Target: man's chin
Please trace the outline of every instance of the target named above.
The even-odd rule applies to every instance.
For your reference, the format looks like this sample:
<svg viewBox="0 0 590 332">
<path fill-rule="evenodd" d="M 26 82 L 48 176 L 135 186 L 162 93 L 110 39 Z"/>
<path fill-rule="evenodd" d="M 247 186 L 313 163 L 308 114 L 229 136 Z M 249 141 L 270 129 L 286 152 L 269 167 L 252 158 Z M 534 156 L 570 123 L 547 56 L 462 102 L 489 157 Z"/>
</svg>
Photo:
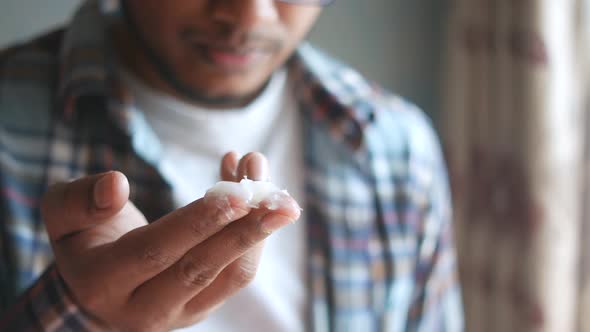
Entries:
<svg viewBox="0 0 590 332">
<path fill-rule="evenodd" d="M 208 96 L 205 97 L 201 96 L 194 96 L 191 100 L 192 102 L 211 108 L 227 109 L 228 108 L 238 108 L 243 107 L 250 103 L 254 98 L 255 100 L 256 95 L 243 96 L 227 95 L 223 95 L 214 97 Z"/>
<path fill-rule="evenodd" d="M 228 89 L 224 89 L 224 91 L 211 91 L 211 88 L 207 91 L 196 89 L 188 85 L 178 82 L 169 85 L 174 89 L 174 94 L 184 100 L 193 104 L 199 105 L 212 108 L 239 108 L 247 105 L 259 95 L 261 89 L 258 89 L 250 93 L 229 91 Z"/>
</svg>

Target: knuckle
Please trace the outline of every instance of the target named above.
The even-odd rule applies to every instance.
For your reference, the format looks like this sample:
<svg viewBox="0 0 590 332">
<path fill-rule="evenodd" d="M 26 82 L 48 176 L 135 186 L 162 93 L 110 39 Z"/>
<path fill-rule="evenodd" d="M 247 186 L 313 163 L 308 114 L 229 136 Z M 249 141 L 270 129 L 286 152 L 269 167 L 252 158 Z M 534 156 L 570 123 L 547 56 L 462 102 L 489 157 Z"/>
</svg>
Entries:
<svg viewBox="0 0 590 332">
<path fill-rule="evenodd" d="M 175 256 L 167 253 L 159 247 L 154 245 L 149 245 L 140 250 L 140 259 L 148 269 L 162 269 L 167 267 L 174 263 L 178 259 Z"/>
<path fill-rule="evenodd" d="M 228 222 L 230 222 L 234 216 L 235 212 L 230 203 L 229 199 L 226 197 L 224 197 L 211 202 L 209 217 L 209 222 L 210 226 L 218 228 L 226 226 Z"/>
<path fill-rule="evenodd" d="M 247 232 L 240 232 L 237 237 L 236 242 L 237 249 L 240 251 L 244 251 L 252 247 L 258 243 L 258 240 L 251 234 Z"/>
<path fill-rule="evenodd" d="M 184 286 L 190 287 L 205 288 L 214 280 L 218 273 L 217 269 L 209 264 L 200 262 L 200 260 L 191 258 L 184 258 L 180 263 L 177 272 L 177 278 Z"/>
<path fill-rule="evenodd" d="M 84 287 L 73 291 L 77 300 L 81 305 L 84 308 L 88 311 L 94 313 L 98 313 L 104 311 L 104 292 L 100 292 L 96 287 Z"/>
<path fill-rule="evenodd" d="M 229 221 L 231 221 L 234 215 L 234 212 L 229 203 L 230 202 L 226 202 L 223 206 L 218 207 L 215 211 L 211 223 L 216 227 L 222 227 L 226 226 Z"/>
<path fill-rule="evenodd" d="M 219 198 L 215 197 L 208 200 L 204 201 L 204 205 L 201 206 L 201 212 L 200 216 L 187 217 L 188 221 L 188 228 L 195 237 L 200 240 L 207 238 L 216 231 L 226 226 L 235 217 L 235 212 L 227 198 Z"/>
<path fill-rule="evenodd" d="M 256 273 L 256 268 L 248 265 L 241 265 L 241 264 L 231 268 L 229 272 L 229 277 L 232 284 L 239 288 L 244 288 L 252 282 L 255 277 Z"/>
<path fill-rule="evenodd" d="M 204 228 L 205 228 L 203 224 L 198 220 L 191 220 L 190 224 L 189 222 L 189 227 L 191 232 L 195 238 L 199 239 L 203 239 L 207 237 L 207 234 Z"/>
</svg>

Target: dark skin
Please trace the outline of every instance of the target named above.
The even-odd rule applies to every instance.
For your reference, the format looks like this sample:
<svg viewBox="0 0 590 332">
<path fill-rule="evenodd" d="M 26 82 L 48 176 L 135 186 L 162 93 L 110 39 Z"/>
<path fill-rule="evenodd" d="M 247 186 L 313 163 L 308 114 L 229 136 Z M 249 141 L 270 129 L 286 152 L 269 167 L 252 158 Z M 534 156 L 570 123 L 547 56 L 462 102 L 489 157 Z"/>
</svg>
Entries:
<svg viewBox="0 0 590 332">
<path fill-rule="evenodd" d="M 253 279 L 257 268 L 264 240 L 273 232 L 297 220 L 301 214 L 297 203 L 287 197 L 279 209 L 251 208 L 239 196 L 223 199 L 200 199 L 149 224 L 129 199 L 129 186 L 124 174 L 112 172 L 92 176 L 50 187 L 42 202 L 42 217 L 52 244 L 58 270 L 76 301 L 95 321 L 99 329 L 122 331 L 161 331 L 188 326 L 200 321 Z M 115 29 L 117 51 L 129 69 L 153 88 L 196 104 L 219 108 L 244 105 L 254 98 L 275 70 L 282 65 L 307 33 L 321 11 L 318 7 L 286 4 L 270 0 L 128 0 L 126 5 L 134 27 L 122 24 Z M 256 152 L 242 157 L 234 153 L 227 153 L 220 162 L 220 178 L 227 181 L 238 181 L 245 176 L 255 180 L 269 178 L 266 157 Z"/>
<path fill-rule="evenodd" d="M 277 68 L 282 66 L 313 25 L 321 11 L 321 7 L 308 5 L 296 5 L 270 0 L 255 0 L 195 1 L 181 0 L 164 2 L 155 0 L 126 0 L 127 24 L 118 26 L 114 35 L 121 58 L 133 72 L 154 88 L 193 103 L 222 108 L 227 107 L 243 106 L 252 100 Z"/>
</svg>

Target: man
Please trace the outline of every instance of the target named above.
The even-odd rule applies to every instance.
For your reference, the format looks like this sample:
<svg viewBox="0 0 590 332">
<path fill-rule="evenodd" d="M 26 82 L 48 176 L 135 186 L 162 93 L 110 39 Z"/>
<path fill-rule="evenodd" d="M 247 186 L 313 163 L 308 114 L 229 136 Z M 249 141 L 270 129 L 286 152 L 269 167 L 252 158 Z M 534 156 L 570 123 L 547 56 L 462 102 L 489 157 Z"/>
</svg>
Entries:
<svg viewBox="0 0 590 332">
<path fill-rule="evenodd" d="M 66 28 L 3 52 L 0 59 L 0 164 L 2 187 L 2 236 L 1 287 L 4 310 L 0 330 L 92 330 L 157 331 L 186 327 L 191 331 L 461 331 L 462 315 L 451 232 L 448 187 L 437 140 L 425 117 L 412 105 L 377 88 L 351 70 L 302 42 L 327 1 L 313 0 L 182 0 L 166 1 L 146 0 L 106 1 L 87 0 Z M 198 199 L 216 180 L 238 181 L 245 176 L 255 180 L 272 180 L 294 196 L 277 210 L 250 207 L 242 199 Z"/>
</svg>

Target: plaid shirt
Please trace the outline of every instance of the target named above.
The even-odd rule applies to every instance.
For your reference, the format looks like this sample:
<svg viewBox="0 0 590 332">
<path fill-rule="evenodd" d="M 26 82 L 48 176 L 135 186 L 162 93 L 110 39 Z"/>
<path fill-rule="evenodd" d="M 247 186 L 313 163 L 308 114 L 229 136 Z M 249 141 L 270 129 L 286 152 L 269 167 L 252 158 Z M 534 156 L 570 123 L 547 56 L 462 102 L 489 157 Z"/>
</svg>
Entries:
<svg viewBox="0 0 590 332">
<path fill-rule="evenodd" d="M 437 139 L 426 117 L 414 106 L 371 85 L 357 73 L 304 43 L 288 63 L 289 77 L 294 83 L 299 108 L 303 115 L 305 144 L 308 267 L 309 331 L 461 331 L 463 319 L 451 230 L 450 200 L 445 169 Z M 78 306 L 52 262 L 52 252 L 39 211 L 40 198 L 50 183 L 115 169 L 127 174 L 132 190 L 131 199 L 150 221 L 173 210 L 171 189 L 158 172 L 159 141 L 141 114 L 130 107 L 132 100 L 120 80 L 106 31 L 114 15 L 106 15 L 100 5 L 114 2 L 86 2 L 67 28 L 0 53 L 0 254 L 0 330 L 89 330 L 94 326 L 91 318 Z"/>
</svg>

